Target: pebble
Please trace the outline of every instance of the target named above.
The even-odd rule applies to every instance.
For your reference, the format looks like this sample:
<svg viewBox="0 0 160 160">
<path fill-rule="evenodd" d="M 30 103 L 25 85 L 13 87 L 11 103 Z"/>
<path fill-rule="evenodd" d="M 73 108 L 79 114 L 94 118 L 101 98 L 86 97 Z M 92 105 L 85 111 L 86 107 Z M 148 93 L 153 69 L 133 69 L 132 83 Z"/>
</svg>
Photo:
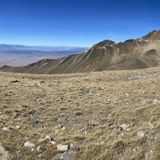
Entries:
<svg viewBox="0 0 160 160">
<path fill-rule="evenodd" d="M 111 117 L 112 116 L 111 112 L 109 115 L 108 113 L 108 117 Z"/>
<path fill-rule="evenodd" d="M 7 150 L 6 152 L 6 150 L 1 144 L 0 142 L 0 160 L 10 160 L 9 154 Z"/>
<path fill-rule="evenodd" d="M 129 97 L 129 93 L 125 93 L 125 96 L 128 97 Z"/>
<path fill-rule="evenodd" d="M 70 153 L 69 152 L 65 152 L 60 156 L 60 160 L 72 160 L 73 159 Z"/>
<path fill-rule="evenodd" d="M 127 128 L 127 125 L 126 124 L 123 124 L 119 126 L 124 130 L 128 129 Z"/>
<path fill-rule="evenodd" d="M 37 146 L 36 148 L 37 152 L 42 153 L 42 152 L 46 151 L 46 148 L 42 146 Z"/>
<path fill-rule="evenodd" d="M 49 140 L 52 141 L 52 137 L 49 135 L 48 134 L 45 138 L 45 140 Z"/>
<path fill-rule="evenodd" d="M 58 143 L 55 141 L 49 141 L 50 144 L 55 145 Z"/>
<path fill-rule="evenodd" d="M 69 145 L 58 144 L 57 146 L 57 150 L 60 151 L 64 151 L 64 152 L 68 150 L 69 149 Z"/>
<path fill-rule="evenodd" d="M 141 138 L 143 138 L 145 136 L 145 132 L 143 131 L 139 131 L 138 133 L 137 131 L 137 136 Z"/>
<path fill-rule="evenodd" d="M 16 128 L 17 129 L 21 129 L 21 126 L 17 125 Z"/>
<path fill-rule="evenodd" d="M 35 146 L 33 143 L 29 142 L 25 142 L 24 145 L 25 147 L 30 148 L 34 148 Z"/>
<path fill-rule="evenodd" d="M 6 127 L 3 127 L 2 130 L 5 131 L 10 131 L 10 129 Z"/>
</svg>

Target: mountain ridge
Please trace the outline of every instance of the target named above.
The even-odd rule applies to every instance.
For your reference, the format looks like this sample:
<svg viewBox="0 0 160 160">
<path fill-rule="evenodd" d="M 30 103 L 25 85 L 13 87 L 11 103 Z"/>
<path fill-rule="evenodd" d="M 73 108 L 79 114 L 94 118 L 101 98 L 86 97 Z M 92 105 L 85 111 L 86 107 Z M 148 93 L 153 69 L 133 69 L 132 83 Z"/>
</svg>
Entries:
<svg viewBox="0 0 160 160">
<path fill-rule="evenodd" d="M 32 64 L 22 67 L 2 67 L 1 70 L 4 71 L 18 72 L 33 73 L 45 73 L 49 74 L 66 73 L 88 72 L 97 71 L 109 70 L 132 69 L 139 69 L 153 67 L 160 65 L 160 30 L 155 30 L 140 38 L 134 39 L 130 39 L 123 42 L 116 43 L 116 42 L 109 40 L 105 40 L 96 44 L 92 47 L 86 51 L 80 54 L 76 55 L 71 55 L 66 57 L 55 59 L 50 59 L 42 60 Z"/>
</svg>

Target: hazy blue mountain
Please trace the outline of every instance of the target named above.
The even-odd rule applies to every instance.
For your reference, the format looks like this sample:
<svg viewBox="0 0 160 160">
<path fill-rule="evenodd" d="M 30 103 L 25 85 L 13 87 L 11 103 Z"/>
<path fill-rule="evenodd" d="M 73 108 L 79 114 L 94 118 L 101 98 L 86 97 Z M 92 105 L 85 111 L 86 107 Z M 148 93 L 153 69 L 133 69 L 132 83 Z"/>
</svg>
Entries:
<svg viewBox="0 0 160 160">
<path fill-rule="evenodd" d="M 22 51 L 20 50 L 24 51 L 29 50 L 34 51 L 32 50 L 37 51 L 77 51 L 75 52 L 79 51 L 82 52 L 80 51 L 85 51 L 83 50 L 87 48 L 83 47 L 76 47 L 60 46 L 30 46 L 20 45 L 4 44 L 0 44 L 0 51 Z"/>
<path fill-rule="evenodd" d="M 76 47 L 58 46 L 30 46 L 18 45 L 0 44 L 0 66 L 6 65 L 17 66 L 21 66 L 25 65 L 38 61 L 42 59 L 48 59 L 46 58 L 52 59 L 64 57 L 74 54 L 78 54 L 88 49 L 86 48 L 80 47 Z"/>
</svg>

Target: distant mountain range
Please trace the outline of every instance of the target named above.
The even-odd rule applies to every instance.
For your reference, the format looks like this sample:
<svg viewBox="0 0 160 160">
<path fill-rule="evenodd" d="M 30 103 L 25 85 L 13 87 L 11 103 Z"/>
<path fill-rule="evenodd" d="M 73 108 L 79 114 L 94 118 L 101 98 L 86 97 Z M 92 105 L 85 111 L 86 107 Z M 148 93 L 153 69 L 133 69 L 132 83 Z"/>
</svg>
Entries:
<svg viewBox="0 0 160 160">
<path fill-rule="evenodd" d="M 155 30 L 144 36 L 140 38 L 127 40 L 128 41 L 118 43 L 108 40 L 103 41 L 95 45 L 88 50 L 80 54 L 76 55 L 71 55 L 67 57 L 60 58 L 54 59 L 45 59 L 29 65 L 22 67 L 16 67 L 4 66 L 0 69 L 3 71 L 19 72 L 32 73 L 66 73 L 87 72 L 96 71 L 124 69 L 139 69 L 158 66 L 160 65 L 160 30 Z"/>
<path fill-rule="evenodd" d="M 76 47 L 60 46 L 30 46 L 20 45 L 4 44 L 0 44 L 0 51 L 42 51 L 40 52 L 45 51 L 62 51 L 60 52 L 65 51 L 82 51 L 87 48 L 81 47 Z"/>
<path fill-rule="evenodd" d="M 18 45 L 0 44 L 0 66 L 7 65 L 18 66 L 22 66 L 27 65 L 34 62 L 44 59 L 49 58 L 60 58 L 68 56 L 72 54 L 78 54 L 86 50 L 87 50 L 87 48 L 79 47 L 73 47 L 59 46 L 55 47 L 49 46 L 30 46 Z"/>
</svg>

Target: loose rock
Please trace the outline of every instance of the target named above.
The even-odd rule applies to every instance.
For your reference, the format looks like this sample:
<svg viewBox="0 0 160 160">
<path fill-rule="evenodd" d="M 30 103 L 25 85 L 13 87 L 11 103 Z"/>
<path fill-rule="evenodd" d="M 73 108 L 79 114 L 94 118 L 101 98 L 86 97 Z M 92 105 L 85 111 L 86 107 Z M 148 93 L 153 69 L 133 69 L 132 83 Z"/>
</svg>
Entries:
<svg viewBox="0 0 160 160">
<path fill-rule="evenodd" d="M 30 148 L 34 148 L 35 146 L 33 143 L 29 142 L 25 142 L 24 145 L 25 147 Z"/>
<path fill-rule="evenodd" d="M 145 134 L 145 132 L 143 131 L 139 131 L 138 133 L 137 131 L 137 136 L 141 138 L 143 138 Z"/>
<path fill-rule="evenodd" d="M 58 144 L 57 146 L 57 150 L 60 151 L 67 151 L 69 149 L 69 145 Z"/>
<path fill-rule="evenodd" d="M 47 150 L 46 149 L 46 148 L 42 146 L 37 146 L 36 148 L 37 152 L 42 153 Z"/>
<path fill-rule="evenodd" d="M 120 128 L 123 130 L 126 130 L 127 129 L 127 125 L 126 124 L 122 124 L 121 126 L 120 124 Z"/>
<path fill-rule="evenodd" d="M 60 156 L 60 160 L 72 160 L 73 159 L 70 153 L 69 152 L 65 152 Z"/>
<path fill-rule="evenodd" d="M 0 160 L 10 160 L 9 154 L 8 151 L 5 150 L 5 149 L 1 144 L 0 142 Z"/>
<path fill-rule="evenodd" d="M 2 130 L 5 131 L 10 131 L 10 129 L 6 127 L 3 127 Z"/>
</svg>

